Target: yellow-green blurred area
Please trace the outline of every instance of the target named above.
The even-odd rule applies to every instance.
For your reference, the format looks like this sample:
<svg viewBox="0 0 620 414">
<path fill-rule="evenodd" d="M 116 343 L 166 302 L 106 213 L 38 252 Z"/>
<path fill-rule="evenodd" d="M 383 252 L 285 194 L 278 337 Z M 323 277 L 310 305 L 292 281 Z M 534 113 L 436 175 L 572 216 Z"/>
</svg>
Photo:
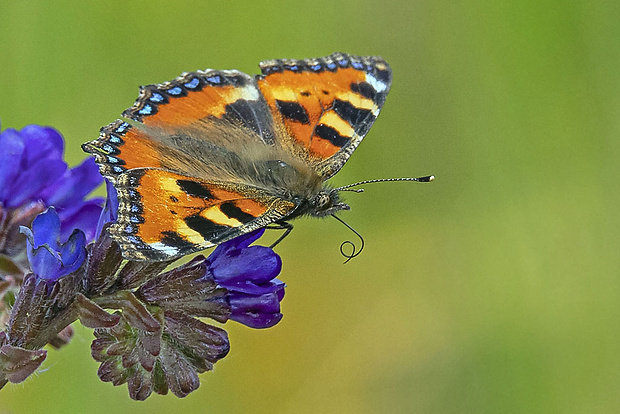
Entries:
<svg viewBox="0 0 620 414">
<path fill-rule="evenodd" d="M 438 0 L 277 2 L 273 1 L 0 1 L 0 117 L 3 129 L 32 123 L 52 125 L 66 136 L 68 162 L 75 164 L 84 158 L 79 143 L 96 138 L 100 127 L 116 119 L 137 98 L 138 86 L 172 79 L 184 71 L 211 68 L 257 73 L 259 60 L 316 57 L 339 51 L 361 55 L 381 55 L 391 64 L 394 76 L 392 89 L 379 119 L 333 184 L 343 185 L 364 179 L 435 174 L 436 182 L 370 184 L 363 194 L 346 194 L 353 210 L 340 215 L 366 238 L 365 252 L 344 266 L 339 243 L 355 236 L 335 220 L 296 220 L 294 232 L 277 248 L 285 264 L 280 278 L 287 283 L 281 324 L 259 332 L 231 322 L 226 324 L 232 347 L 230 354 L 202 377 L 202 387 L 185 399 L 155 395 L 140 403 L 129 400 L 126 388 L 98 381 L 96 363 L 90 357 L 91 331 L 78 325 L 73 343 L 59 352 L 50 350 L 42 370 L 23 384 L 10 385 L 0 392 L 0 414 L 27 413 L 330 413 L 620 413 L 620 195 L 620 3 L 614 1 L 528 0 L 520 1 Z"/>
</svg>

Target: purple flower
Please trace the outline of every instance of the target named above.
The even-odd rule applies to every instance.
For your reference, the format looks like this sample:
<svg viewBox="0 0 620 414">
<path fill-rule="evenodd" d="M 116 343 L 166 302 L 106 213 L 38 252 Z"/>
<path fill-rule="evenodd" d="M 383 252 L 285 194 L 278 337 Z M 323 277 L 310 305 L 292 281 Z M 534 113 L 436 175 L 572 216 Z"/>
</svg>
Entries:
<svg viewBox="0 0 620 414">
<path fill-rule="evenodd" d="M 21 232 L 27 236 L 27 253 L 31 269 L 38 278 L 49 282 L 53 282 L 79 269 L 86 257 L 86 239 L 84 233 L 77 228 L 65 242 L 61 241 L 61 221 L 54 208 L 50 207 L 45 212 L 38 215 L 32 223 L 32 230 L 26 227 L 21 227 Z"/>
<path fill-rule="evenodd" d="M 93 159 L 89 158 L 80 165 L 72 169 L 67 169 L 67 164 L 63 161 L 64 141 L 59 132 L 52 128 L 33 125 L 29 125 L 20 130 L 8 129 L 0 133 L 0 207 L 0 216 L 15 229 L 20 225 L 28 225 L 37 213 L 52 205 L 56 207 L 61 223 L 61 236 L 68 237 L 75 227 L 83 230 L 89 241 L 94 237 L 98 218 L 101 210 L 101 199 L 84 200 L 84 197 L 103 181 Z M 0 229 L 0 239 L 10 238 L 16 231 L 6 227 Z"/>
<path fill-rule="evenodd" d="M 248 246 L 264 234 L 264 229 L 260 229 L 219 245 L 207 259 L 208 265 L 208 271 L 213 277 L 219 286 L 225 288 L 228 292 L 227 298 L 231 308 L 231 319 L 253 328 L 265 328 L 273 326 L 281 320 L 280 303 L 284 296 L 285 284 L 275 277 L 281 272 L 282 263 L 281 259 L 271 248 L 263 246 Z"/>
<path fill-rule="evenodd" d="M 207 259 L 200 255 L 190 261 L 164 273 L 152 277 L 138 289 L 138 297 L 150 305 L 158 306 L 165 310 L 193 316 L 208 317 L 221 322 L 231 319 L 253 328 L 265 328 L 273 326 L 281 320 L 280 303 L 284 296 L 285 284 L 276 278 L 281 270 L 282 263 L 280 258 L 271 248 L 263 246 L 249 246 L 263 234 L 264 230 L 260 229 L 221 244 L 214 251 Z"/>
<path fill-rule="evenodd" d="M 30 125 L 19 131 L 10 128 L 0 134 L 0 147 L 4 149 L 0 154 L 0 201 L 5 207 L 16 208 L 29 202 L 40 198 L 41 192 L 56 181 L 65 173 L 67 166 L 62 159 L 64 147 L 62 136 L 52 128 Z"/>
</svg>

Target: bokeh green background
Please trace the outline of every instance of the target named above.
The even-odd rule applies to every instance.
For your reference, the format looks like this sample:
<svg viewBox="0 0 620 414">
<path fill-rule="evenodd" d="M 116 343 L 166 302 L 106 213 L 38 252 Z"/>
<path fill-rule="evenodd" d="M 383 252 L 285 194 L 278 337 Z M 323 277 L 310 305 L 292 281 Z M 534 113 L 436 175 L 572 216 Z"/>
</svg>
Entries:
<svg viewBox="0 0 620 414">
<path fill-rule="evenodd" d="M 620 413 L 620 252 L 618 207 L 620 139 L 620 5 L 617 1 L 525 0 L 520 1 L 440 0 L 278 2 L 274 1 L 0 1 L 0 115 L 3 129 L 33 123 L 53 125 L 66 136 L 69 161 L 74 165 L 84 157 L 78 145 L 97 136 L 99 127 L 115 119 L 136 98 L 139 85 L 170 80 L 185 70 L 236 68 L 254 74 L 261 59 L 323 56 L 335 51 L 381 55 L 393 66 L 394 84 L 380 118 L 346 167 L 332 181 L 337 186 L 368 178 L 436 174 L 433 184 L 391 184 L 368 186 L 365 193 L 348 195 L 353 210 L 340 215 L 366 237 L 366 251 L 344 266 L 337 246 L 352 234 L 333 220 L 298 220 L 294 232 L 277 248 L 285 263 L 281 278 L 288 283 L 281 324 L 261 332 L 228 323 L 232 352 L 204 376 L 200 389 L 185 399 L 156 396 L 140 403 L 128 400 L 126 388 L 98 382 L 95 362 L 89 358 L 90 331 L 78 326 L 75 340 L 61 352 L 51 351 L 40 373 L 20 385 L 10 385 L 0 392 L 0 413 L 230 413 Z"/>
</svg>

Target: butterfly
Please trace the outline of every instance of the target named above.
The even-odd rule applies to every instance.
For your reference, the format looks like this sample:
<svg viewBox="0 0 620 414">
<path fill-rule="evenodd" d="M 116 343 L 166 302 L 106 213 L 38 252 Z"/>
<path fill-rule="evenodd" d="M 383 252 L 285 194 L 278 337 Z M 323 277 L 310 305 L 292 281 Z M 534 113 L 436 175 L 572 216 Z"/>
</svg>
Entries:
<svg viewBox="0 0 620 414">
<path fill-rule="evenodd" d="M 185 73 L 172 81 L 141 87 L 138 98 L 132 107 L 123 112 L 124 117 L 102 128 L 98 139 L 82 145 L 83 150 L 93 155 L 102 173 L 116 188 L 119 200 L 118 220 L 108 228 L 109 234 L 120 244 L 125 259 L 159 261 L 168 260 L 199 251 L 257 229 L 269 226 L 286 230 L 285 235 L 292 229 L 289 220 L 304 215 L 323 217 L 351 208 L 339 199 L 339 190 L 325 182 L 340 170 L 367 133 L 379 114 L 391 85 L 392 76 L 390 67 L 381 57 L 372 56 L 364 57 L 335 53 L 327 57 L 299 60 L 268 60 L 260 63 L 261 75 L 251 76 L 236 70 L 208 70 Z"/>
</svg>

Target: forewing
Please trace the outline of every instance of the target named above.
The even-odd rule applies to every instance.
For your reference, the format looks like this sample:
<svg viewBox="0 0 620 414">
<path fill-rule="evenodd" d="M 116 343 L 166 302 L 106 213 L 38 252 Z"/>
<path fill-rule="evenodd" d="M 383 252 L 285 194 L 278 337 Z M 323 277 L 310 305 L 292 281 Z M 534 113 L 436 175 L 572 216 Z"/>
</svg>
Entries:
<svg viewBox="0 0 620 414">
<path fill-rule="evenodd" d="M 260 189 L 228 183 L 216 182 L 188 177 L 165 170 L 149 168 L 137 168 L 126 172 L 118 177 L 116 185 L 119 201 L 119 219 L 110 228 L 109 232 L 120 245 L 125 258 L 135 260 L 153 260 L 162 261 L 199 251 L 277 221 L 291 213 L 296 207 L 294 203 L 267 194 Z"/>
<path fill-rule="evenodd" d="M 102 128 L 98 139 L 82 145 L 84 150 L 94 155 L 103 175 L 115 181 L 117 177 L 125 171 L 135 168 L 162 168 L 192 175 L 212 172 L 209 165 L 213 163 L 211 155 L 226 152 L 234 152 L 245 146 L 272 146 L 275 140 L 271 113 L 258 87 L 254 78 L 235 70 L 204 70 L 185 74 L 170 82 L 142 87 L 138 98 L 132 107 L 123 112 L 123 116 L 131 121 L 118 120 Z M 214 168 L 216 175 L 221 166 Z"/>
<path fill-rule="evenodd" d="M 362 57 L 336 53 L 323 58 L 296 60 L 273 60 L 260 63 L 262 75 L 257 78 L 258 85 L 270 108 L 276 125 L 281 126 L 276 131 L 280 145 L 312 165 L 324 180 L 338 172 L 367 133 L 378 115 L 391 85 L 391 68 L 381 57 Z"/>
</svg>

